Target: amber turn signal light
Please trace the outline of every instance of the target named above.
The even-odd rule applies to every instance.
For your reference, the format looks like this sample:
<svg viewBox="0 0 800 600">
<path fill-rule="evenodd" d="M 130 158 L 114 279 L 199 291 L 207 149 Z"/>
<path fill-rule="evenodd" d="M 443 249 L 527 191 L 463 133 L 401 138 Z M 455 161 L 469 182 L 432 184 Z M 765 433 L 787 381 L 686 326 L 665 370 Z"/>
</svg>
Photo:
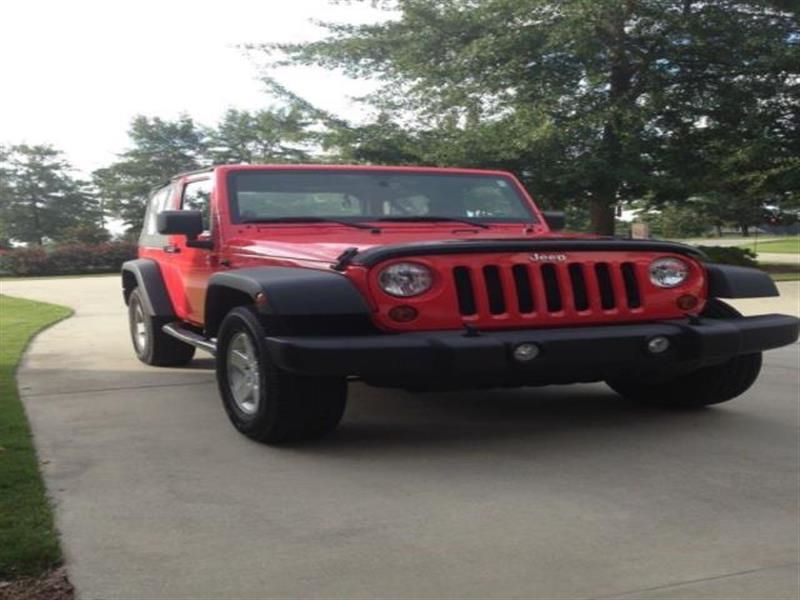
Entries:
<svg viewBox="0 0 800 600">
<path fill-rule="evenodd" d="M 415 319 L 418 315 L 417 309 L 411 306 L 403 305 L 392 307 L 388 312 L 388 315 L 392 320 L 403 323 L 409 322 Z"/>
<path fill-rule="evenodd" d="M 679 309 L 687 311 L 693 309 L 698 305 L 699 301 L 697 297 L 693 295 L 687 294 L 681 296 L 677 298 L 676 303 Z"/>
</svg>

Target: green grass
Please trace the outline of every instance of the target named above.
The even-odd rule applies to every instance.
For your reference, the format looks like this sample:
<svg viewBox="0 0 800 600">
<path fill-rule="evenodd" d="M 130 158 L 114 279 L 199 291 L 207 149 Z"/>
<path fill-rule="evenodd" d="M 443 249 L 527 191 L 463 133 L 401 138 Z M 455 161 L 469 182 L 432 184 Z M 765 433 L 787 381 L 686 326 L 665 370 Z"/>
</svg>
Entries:
<svg viewBox="0 0 800 600">
<path fill-rule="evenodd" d="M 119 271 L 113 272 L 81 274 L 61 275 L 40 275 L 24 276 L 4 275 L 0 275 L 0 281 L 21 281 L 30 280 L 53 279 L 70 279 L 92 277 L 107 277 L 116 275 L 119 276 Z"/>
<path fill-rule="evenodd" d="M 754 240 L 740 246 L 741 247 L 750 249 L 760 253 L 771 253 L 800 254 L 800 235 L 779 240 L 759 241 Z"/>
<path fill-rule="evenodd" d="M 0 294 L 0 581 L 26 576 L 36 576 L 61 563 L 61 552 L 50 506 L 45 492 L 29 427 L 23 407 L 19 399 L 14 375 L 22 354 L 32 337 L 42 329 L 70 315 L 71 311 L 64 307 L 13 298 Z"/>
<path fill-rule="evenodd" d="M 800 280 L 800 273 L 769 273 L 773 280 L 778 281 L 795 281 Z"/>
<path fill-rule="evenodd" d="M 758 265 L 761 270 L 765 271 L 776 281 L 791 281 L 800 280 L 800 263 L 796 264 L 771 263 L 763 263 Z"/>
</svg>

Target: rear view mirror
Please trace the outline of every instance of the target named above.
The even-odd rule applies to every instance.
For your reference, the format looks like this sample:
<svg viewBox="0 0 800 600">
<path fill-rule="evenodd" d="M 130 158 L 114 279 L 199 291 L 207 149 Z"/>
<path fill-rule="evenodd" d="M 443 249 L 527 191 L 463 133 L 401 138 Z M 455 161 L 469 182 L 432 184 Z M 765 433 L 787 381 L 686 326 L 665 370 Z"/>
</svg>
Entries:
<svg viewBox="0 0 800 600">
<path fill-rule="evenodd" d="M 544 220 L 552 231 L 562 231 L 565 227 L 565 215 L 564 211 L 543 211 Z"/>
</svg>

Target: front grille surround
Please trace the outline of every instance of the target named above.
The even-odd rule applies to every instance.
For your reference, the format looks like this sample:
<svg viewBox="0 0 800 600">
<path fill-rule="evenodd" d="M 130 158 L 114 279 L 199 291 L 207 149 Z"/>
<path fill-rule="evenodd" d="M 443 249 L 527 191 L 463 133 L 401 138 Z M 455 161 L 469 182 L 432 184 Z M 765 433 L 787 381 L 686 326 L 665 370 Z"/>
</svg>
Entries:
<svg viewBox="0 0 800 600">
<path fill-rule="evenodd" d="M 541 254 L 522 252 L 469 253 L 422 256 L 406 259 L 399 257 L 367 271 L 353 270 L 353 277 L 367 276 L 365 283 L 374 307 L 373 320 L 379 328 L 389 331 L 413 331 L 466 329 L 481 330 L 518 328 L 529 329 L 581 325 L 608 324 L 684 318 L 686 314 L 677 301 L 681 295 L 692 294 L 700 300 L 692 314 L 702 311 L 707 293 L 707 281 L 703 265 L 690 257 L 671 255 L 686 261 L 690 268 L 690 276 L 684 284 L 676 288 L 660 288 L 650 283 L 648 269 L 654 259 L 670 255 L 653 252 L 587 252 L 557 253 L 564 259 L 540 260 Z M 434 284 L 429 291 L 416 297 L 399 299 L 382 292 L 378 279 L 381 270 L 395 261 L 409 260 L 427 266 L 434 274 Z M 420 316 L 409 322 L 399 323 L 391 318 L 391 309 L 401 304 L 414 307 Z"/>
</svg>

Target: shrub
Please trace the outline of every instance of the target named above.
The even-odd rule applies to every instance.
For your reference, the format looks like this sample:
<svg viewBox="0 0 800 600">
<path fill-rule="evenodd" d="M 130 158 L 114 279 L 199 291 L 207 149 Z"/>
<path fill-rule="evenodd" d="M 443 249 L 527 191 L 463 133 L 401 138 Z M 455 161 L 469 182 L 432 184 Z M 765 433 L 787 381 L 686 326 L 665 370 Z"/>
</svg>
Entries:
<svg viewBox="0 0 800 600">
<path fill-rule="evenodd" d="M 4 274 L 22 275 L 22 276 L 47 274 L 48 264 L 48 256 L 45 250 L 40 247 L 33 247 L 31 248 L 22 248 L 3 251 L 0 255 L 0 271 Z"/>
<path fill-rule="evenodd" d="M 136 257 L 137 251 L 136 244 L 128 242 L 107 242 L 99 244 L 66 244 L 46 248 L 36 247 L 7 250 L 0 253 L 0 273 L 19 276 L 106 273 L 119 272 L 123 262 Z"/>
<path fill-rule="evenodd" d="M 757 266 L 756 254 L 751 249 L 732 246 L 731 247 L 719 246 L 698 246 L 698 248 L 708 256 L 708 262 L 718 263 L 738 266 L 753 267 Z"/>
</svg>

